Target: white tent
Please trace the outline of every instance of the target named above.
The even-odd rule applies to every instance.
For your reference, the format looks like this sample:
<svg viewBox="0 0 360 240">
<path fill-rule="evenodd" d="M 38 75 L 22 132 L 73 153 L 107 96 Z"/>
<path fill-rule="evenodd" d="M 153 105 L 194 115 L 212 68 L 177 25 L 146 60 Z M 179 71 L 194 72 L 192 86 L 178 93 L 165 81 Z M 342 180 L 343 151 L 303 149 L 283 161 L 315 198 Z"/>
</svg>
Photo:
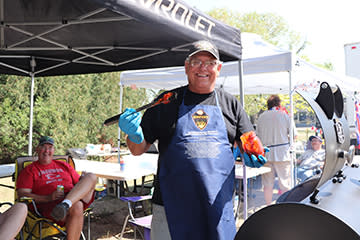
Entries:
<svg viewBox="0 0 360 240">
<path fill-rule="evenodd" d="M 290 52 L 278 48 L 262 40 L 260 36 L 250 33 L 242 33 L 243 57 L 243 81 L 245 94 L 257 94 L 261 93 L 270 94 L 280 93 L 285 94 L 289 93 L 291 83 L 291 91 L 297 88 L 316 88 L 320 82 L 326 81 L 331 85 L 339 85 L 344 93 L 351 94 L 355 89 L 360 91 L 360 81 L 350 77 L 338 75 L 330 71 L 325 70 L 310 64 L 302 60 Z M 172 67 L 168 68 L 162 68 L 145 70 L 125 71 L 121 73 L 120 80 L 120 85 L 134 85 L 138 87 L 158 89 L 170 89 L 187 84 L 187 80 L 183 67 Z M 224 63 L 219 77 L 217 80 L 218 87 L 222 87 L 227 91 L 235 95 L 239 94 L 239 70 L 238 61 Z"/>
</svg>

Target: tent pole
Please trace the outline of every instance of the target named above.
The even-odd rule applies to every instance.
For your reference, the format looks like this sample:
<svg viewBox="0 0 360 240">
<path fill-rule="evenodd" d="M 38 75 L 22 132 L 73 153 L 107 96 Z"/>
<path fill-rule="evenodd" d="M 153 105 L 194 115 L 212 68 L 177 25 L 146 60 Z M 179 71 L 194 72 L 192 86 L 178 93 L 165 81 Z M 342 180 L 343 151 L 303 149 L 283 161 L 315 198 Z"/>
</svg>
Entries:
<svg viewBox="0 0 360 240">
<path fill-rule="evenodd" d="M 289 73 L 289 91 L 290 111 L 290 117 L 291 121 L 290 130 L 290 141 L 289 139 L 290 144 L 290 148 L 291 166 L 291 172 L 292 176 L 291 179 L 291 187 L 293 188 L 295 186 L 296 182 L 295 161 L 294 154 L 294 137 L 295 125 L 294 120 L 293 101 L 293 95 L 292 88 L 293 90 L 292 81 L 292 75 L 290 70 Z"/>
<path fill-rule="evenodd" d="M 121 153 L 120 149 L 121 145 L 121 131 L 119 126 L 118 129 L 118 160 L 120 171 L 121 169 L 121 165 L 120 163 Z M 121 80 L 121 74 L 120 77 L 120 81 L 119 86 L 120 84 L 119 104 L 119 113 L 123 112 L 122 111 L 122 106 L 123 90 L 123 86 Z M 118 198 L 122 197 L 121 196 L 121 190 L 122 192 L 121 185 L 124 183 L 122 183 L 118 180 L 115 182 L 117 183 L 116 186 L 117 191 L 116 192 Z"/>
<path fill-rule="evenodd" d="M 32 156 L 32 142 L 33 124 L 33 114 L 34 96 L 34 88 L 35 74 L 34 72 L 36 64 L 35 59 L 33 56 L 30 61 L 31 71 L 30 75 L 31 77 L 31 87 L 30 104 L 30 108 L 29 127 L 29 139 L 28 152 L 28 156 Z"/>
<path fill-rule="evenodd" d="M 120 84 L 119 82 L 120 87 L 119 104 L 119 113 L 123 112 L 122 111 L 122 106 L 123 102 L 122 104 L 123 92 L 123 86 L 121 82 L 121 78 L 120 80 Z M 118 162 L 120 165 L 120 154 L 121 138 L 121 131 L 119 127 L 118 128 Z"/>
<path fill-rule="evenodd" d="M 243 177 L 242 181 L 243 185 L 243 214 L 244 220 L 246 220 L 248 216 L 248 212 L 247 211 L 248 207 L 247 194 L 247 180 L 246 167 L 243 160 Z M 239 80 L 240 98 L 240 103 L 241 103 L 243 107 L 245 107 L 244 92 L 243 73 L 243 61 L 241 60 L 238 61 L 239 71 Z M 239 201 L 241 201 L 240 196 L 239 197 Z"/>
</svg>

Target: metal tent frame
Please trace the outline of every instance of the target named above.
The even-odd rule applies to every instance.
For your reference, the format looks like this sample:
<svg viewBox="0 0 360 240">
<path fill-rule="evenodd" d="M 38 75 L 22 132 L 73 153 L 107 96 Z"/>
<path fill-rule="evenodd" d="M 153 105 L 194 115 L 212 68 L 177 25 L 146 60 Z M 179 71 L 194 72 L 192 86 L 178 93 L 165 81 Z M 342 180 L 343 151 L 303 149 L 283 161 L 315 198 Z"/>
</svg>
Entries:
<svg viewBox="0 0 360 240">
<path fill-rule="evenodd" d="M 28 154 L 32 153 L 32 136 L 33 98 L 35 82 L 35 77 L 109 72 L 116 71 L 176 66 L 182 65 L 188 51 L 188 47 L 190 43 L 200 39 L 207 39 L 215 43 L 218 47 L 223 61 L 237 60 L 241 59 L 241 50 L 240 31 L 224 24 L 189 6 L 181 0 L 159 0 L 155 1 L 135 0 L 61 0 L 57 1 L 37 0 L 0 0 L 0 74 L 31 76 L 29 139 Z"/>
</svg>

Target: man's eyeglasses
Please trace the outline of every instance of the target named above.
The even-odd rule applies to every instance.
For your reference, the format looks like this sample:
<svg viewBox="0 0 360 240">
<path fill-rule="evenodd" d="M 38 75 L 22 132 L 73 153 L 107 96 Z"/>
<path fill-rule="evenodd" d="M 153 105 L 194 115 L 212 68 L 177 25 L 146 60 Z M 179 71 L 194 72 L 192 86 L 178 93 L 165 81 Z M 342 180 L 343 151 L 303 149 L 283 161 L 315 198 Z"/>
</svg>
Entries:
<svg viewBox="0 0 360 240">
<path fill-rule="evenodd" d="M 195 59 L 191 60 L 189 62 L 191 66 L 192 67 L 197 68 L 201 66 L 204 66 L 206 68 L 211 69 L 218 65 L 220 63 L 222 63 L 220 61 L 216 60 L 203 61 Z"/>
</svg>

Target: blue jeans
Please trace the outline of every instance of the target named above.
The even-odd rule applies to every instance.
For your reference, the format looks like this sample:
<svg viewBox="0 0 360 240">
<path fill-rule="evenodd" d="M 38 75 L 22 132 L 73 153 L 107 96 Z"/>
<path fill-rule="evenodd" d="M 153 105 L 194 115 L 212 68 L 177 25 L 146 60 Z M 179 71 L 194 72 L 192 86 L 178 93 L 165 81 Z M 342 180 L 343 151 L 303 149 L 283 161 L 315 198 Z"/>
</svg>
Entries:
<svg viewBox="0 0 360 240">
<path fill-rule="evenodd" d="M 297 169 L 297 178 L 299 181 L 300 184 L 302 182 L 313 176 L 321 173 L 321 170 L 319 168 L 305 169 L 300 167 L 298 168 Z"/>
</svg>

